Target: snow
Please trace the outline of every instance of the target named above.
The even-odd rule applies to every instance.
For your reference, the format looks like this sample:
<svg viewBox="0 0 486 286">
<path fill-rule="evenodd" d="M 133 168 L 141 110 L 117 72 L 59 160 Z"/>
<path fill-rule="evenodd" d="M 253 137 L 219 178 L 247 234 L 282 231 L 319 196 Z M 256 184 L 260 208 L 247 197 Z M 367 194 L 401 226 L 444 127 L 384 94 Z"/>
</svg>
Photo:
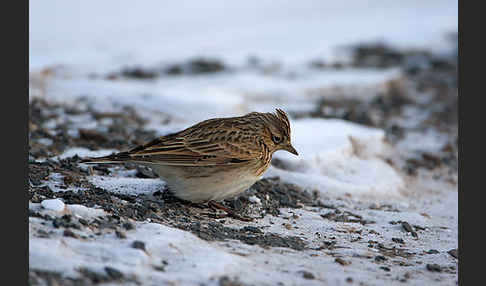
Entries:
<svg viewBox="0 0 486 286">
<path fill-rule="evenodd" d="M 261 204 L 261 200 L 256 196 L 251 196 L 250 195 L 249 200 L 251 203 Z"/>
<path fill-rule="evenodd" d="M 75 204 L 67 204 L 67 205 L 62 202 L 64 207 L 61 209 L 60 207 L 54 208 L 48 208 L 44 207 L 43 203 L 47 201 L 60 201 L 59 199 L 52 199 L 46 200 L 40 203 L 29 203 L 29 210 L 35 211 L 55 216 L 60 216 L 68 213 L 73 215 L 79 218 L 94 218 L 107 215 L 102 209 L 92 208 L 87 207 L 83 205 Z M 56 202 L 55 204 L 61 204 Z M 52 202 L 49 203 L 52 204 Z"/>
<path fill-rule="evenodd" d="M 29 246 L 31 268 L 43 270 L 55 270 L 74 277 L 79 275 L 75 270 L 90 260 L 89 267 L 95 271 L 102 271 L 105 266 L 113 267 L 125 273 L 132 273 L 141 277 L 149 277 L 149 282 L 178 281 L 193 284 L 219 274 L 235 273 L 239 268 L 248 264 L 248 260 L 236 255 L 227 253 L 218 247 L 201 240 L 190 233 L 158 224 L 148 223 L 138 223 L 136 229 L 127 233 L 128 239 L 120 243 L 119 239 L 112 233 L 103 234 L 95 240 L 82 241 L 75 239 L 60 237 L 56 239 L 48 240 L 44 239 L 40 240 L 31 239 Z M 163 260 L 171 261 L 167 269 L 168 274 L 154 270 L 151 266 L 161 266 Z M 146 252 L 131 247 L 131 243 L 136 240 L 145 242 Z M 34 229 L 39 226 L 39 219 L 30 218 L 30 230 L 31 238 Z M 193 269 L 192 275 L 181 275 L 188 269 Z"/>
<path fill-rule="evenodd" d="M 197 285 L 202 281 L 207 281 L 212 286 L 211 280 L 222 276 L 237 277 L 241 282 L 271 285 L 277 281 L 292 285 L 314 285 L 325 283 L 336 285 L 346 285 L 345 279 L 352 276 L 355 281 L 373 284 L 375 276 L 380 276 L 384 274 L 377 264 L 372 263 L 374 257 L 381 254 L 375 249 L 368 247 L 368 240 L 380 240 L 389 241 L 393 238 L 402 238 L 405 243 L 404 248 L 410 249 L 417 256 L 424 260 L 424 264 L 398 257 L 389 259 L 413 264 L 405 268 L 393 268 L 393 277 L 402 277 L 407 272 L 416 273 L 423 272 L 425 263 L 438 263 L 442 265 L 455 265 L 453 258 L 447 253 L 456 243 L 457 229 L 444 229 L 434 213 L 430 211 L 430 217 L 425 217 L 415 212 L 386 212 L 374 210 L 356 211 L 360 216 L 377 222 L 358 234 L 349 234 L 346 229 L 365 229 L 358 223 L 344 224 L 322 219 L 319 212 L 308 209 L 282 209 L 283 216 L 277 217 L 267 216 L 261 220 L 251 223 L 235 223 L 235 227 L 252 226 L 260 226 L 265 232 L 286 235 L 310 234 L 306 237 L 310 250 L 299 251 L 283 248 L 272 248 L 266 249 L 233 241 L 219 242 L 208 242 L 200 239 L 190 233 L 160 224 L 144 222 L 135 222 L 135 229 L 126 232 L 127 239 L 121 240 L 110 230 L 94 236 L 88 227 L 82 231 L 73 230 L 76 234 L 88 237 L 83 240 L 62 236 L 62 230 L 50 227 L 51 239 L 36 239 L 35 234 L 37 229 L 46 229 L 42 224 L 43 220 L 36 218 L 29 218 L 29 257 L 30 267 L 34 269 L 60 272 L 70 277 L 79 277 L 78 268 L 84 266 L 95 272 L 104 273 L 104 267 L 109 266 L 123 272 L 125 277 L 138 277 L 144 284 L 175 283 L 186 285 Z M 388 222 L 401 220 L 431 229 L 431 231 L 420 233 L 418 239 L 403 231 L 399 225 L 392 225 Z M 413 278 L 407 282 L 411 285 L 420 285 L 434 283 L 437 277 L 432 274 L 425 273 L 419 278 Z M 336 236 L 339 247 L 331 251 L 312 250 L 331 238 Z M 303 269 L 315 275 L 315 280 L 305 280 L 300 273 Z M 131 247 L 132 241 L 141 241 L 145 243 L 145 251 Z M 341 266 L 333 260 L 341 256 L 352 263 L 347 266 Z M 421 253 L 432 249 L 438 250 L 438 254 L 423 257 Z M 444 200 L 454 205 L 454 196 L 445 196 Z M 153 266 L 164 266 L 164 272 L 156 271 Z M 359 236 L 363 237 L 358 244 L 350 242 Z M 80 209 L 69 204 L 67 208 L 74 211 Z M 394 285 L 402 285 L 397 281 L 385 280 Z M 427 209 L 427 205 L 416 205 L 423 211 Z M 292 228 L 283 227 L 287 223 L 292 224 Z M 94 217 L 97 210 L 93 210 L 90 217 Z M 438 242 L 436 236 L 441 238 Z"/>
<path fill-rule="evenodd" d="M 114 193 L 127 194 L 151 194 L 157 191 L 163 190 L 165 184 L 162 180 L 158 179 L 150 179 L 128 178 L 122 178 L 102 176 L 91 176 L 87 179 L 96 186 L 109 190 Z"/>
<path fill-rule="evenodd" d="M 41 206 L 46 209 L 49 210 L 51 210 L 59 212 L 63 211 L 65 209 L 65 205 L 63 201 L 59 199 L 47 199 L 49 200 L 44 200 L 41 202 Z"/>
<path fill-rule="evenodd" d="M 386 156 L 387 146 L 384 140 L 384 131 L 362 126 L 341 120 L 333 119 L 303 119 L 291 121 L 292 131 L 292 144 L 299 151 L 299 156 L 295 156 L 286 152 L 278 152 L 273 156 L 283 161 L 290 171 L 278 169 L 273 167 L 264 175 L 269 177 L 277 175 L 287 181 L 307 188 L 319 190 L 324 193 L 344 193 L 393 196 L 398 196 L 401 189 L 405 187 L 401 177 L 394 168 L 384 162 L 382 157 Z"/>
<path fill-rule="evenodd" d="M 86 148 L 81 147 L 78 147 L 74 148 L 70 148 L 65 151 L 61 155 L 53 157 L 54 160 L 64 159 L 76 156 L 76 155 L 81 158 L 90 157 L 97 157 L 106 156 L 119 151 L 114 149 L 113 149 L 91 150 Z"/>
</svg>

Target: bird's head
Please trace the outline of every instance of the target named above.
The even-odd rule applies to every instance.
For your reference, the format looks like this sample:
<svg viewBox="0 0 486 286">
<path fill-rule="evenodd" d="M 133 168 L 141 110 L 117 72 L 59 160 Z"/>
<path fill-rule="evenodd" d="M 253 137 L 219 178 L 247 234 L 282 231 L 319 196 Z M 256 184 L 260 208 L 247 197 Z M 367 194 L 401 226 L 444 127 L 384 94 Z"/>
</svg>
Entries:
<svg viewBox="0 0 486 286">
<path fill-rule="evenodd" d="M 291 143 L 291 134 L 290 123 L 286 113 L 280 109 L 276 109 L 276 113 L 263 113 L 263 119 L 265 123 L 264 139 L 265 143 L 272 153 L 279 150 L 284 150 L 289 152 L 295 155 L 298 155 L 298 153 Z"/>
</svg>

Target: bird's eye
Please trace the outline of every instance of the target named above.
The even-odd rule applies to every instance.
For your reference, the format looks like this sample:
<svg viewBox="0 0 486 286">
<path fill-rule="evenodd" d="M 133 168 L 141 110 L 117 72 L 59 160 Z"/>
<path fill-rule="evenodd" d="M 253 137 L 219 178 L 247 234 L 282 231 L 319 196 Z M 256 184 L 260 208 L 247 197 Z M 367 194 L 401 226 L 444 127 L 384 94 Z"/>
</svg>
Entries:
<svg viewBox="0 0 486 286">
<path fill-rule="evenodd" d="M 282 138 L 278 136 L 274 135 L 273 137 L 272 135 L 272 140 L 275 141 L 273 142 L 277 144 L 281 142 Z"/>
</svg>

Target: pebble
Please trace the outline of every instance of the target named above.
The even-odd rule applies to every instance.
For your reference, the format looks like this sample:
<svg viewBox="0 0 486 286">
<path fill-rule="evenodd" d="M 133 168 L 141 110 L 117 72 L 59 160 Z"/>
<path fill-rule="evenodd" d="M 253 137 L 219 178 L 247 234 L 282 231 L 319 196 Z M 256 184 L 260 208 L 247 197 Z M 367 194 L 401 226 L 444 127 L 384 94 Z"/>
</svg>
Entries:
<svg viewBox="0 0 486 286">
<path fill-rule="evenodd" d="M 46 199 L 48 200 L 43 200 L 41 203 L 41 205 L 44 209 L 51 210 L 59 212 L 63 211 L 65 209 L 65 205 L 63 201 L 59 199 Z"/>
<path fill-rule="evenodd" d="M 305 271 L 301 271 L 303 278 L 311 280 L 315 279 L 315 276 L 310 272 L 303 270 Z"/>
<path fill-rule="evenodd" d="M 141 241 L 133 241 L 131 245 L 132 248 L 139 249 L 141 250 L 146 251 L 145 243 Z"/>
<path fill-rule="evenodd" d="M 432 272 L 442 272 L 442 267 L 440 265 L 436 264 L 427 264 L 426 267 L 426 269 Z"/>
<path fill-rule="evenodd" d="M 347 261 L 341 258 L 336 258 L 335 261 L 336 262 L 344 266 L 351 264 L 351 261 Z"/>
</svg>

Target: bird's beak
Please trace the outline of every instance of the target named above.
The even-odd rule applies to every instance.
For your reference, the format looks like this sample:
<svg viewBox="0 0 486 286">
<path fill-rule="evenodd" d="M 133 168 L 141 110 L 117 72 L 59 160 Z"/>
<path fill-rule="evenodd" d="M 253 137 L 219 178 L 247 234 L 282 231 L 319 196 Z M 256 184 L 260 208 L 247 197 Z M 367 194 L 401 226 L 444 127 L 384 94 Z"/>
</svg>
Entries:
<svg viewBox="0 0 486 286">
<path fill-rule="evenodd" d="M 292 145 L 288 144 L 285 149 L 287 151 L 293 154 L 298 156 L 298 152 L 296 150 Z"/>
</svg>

